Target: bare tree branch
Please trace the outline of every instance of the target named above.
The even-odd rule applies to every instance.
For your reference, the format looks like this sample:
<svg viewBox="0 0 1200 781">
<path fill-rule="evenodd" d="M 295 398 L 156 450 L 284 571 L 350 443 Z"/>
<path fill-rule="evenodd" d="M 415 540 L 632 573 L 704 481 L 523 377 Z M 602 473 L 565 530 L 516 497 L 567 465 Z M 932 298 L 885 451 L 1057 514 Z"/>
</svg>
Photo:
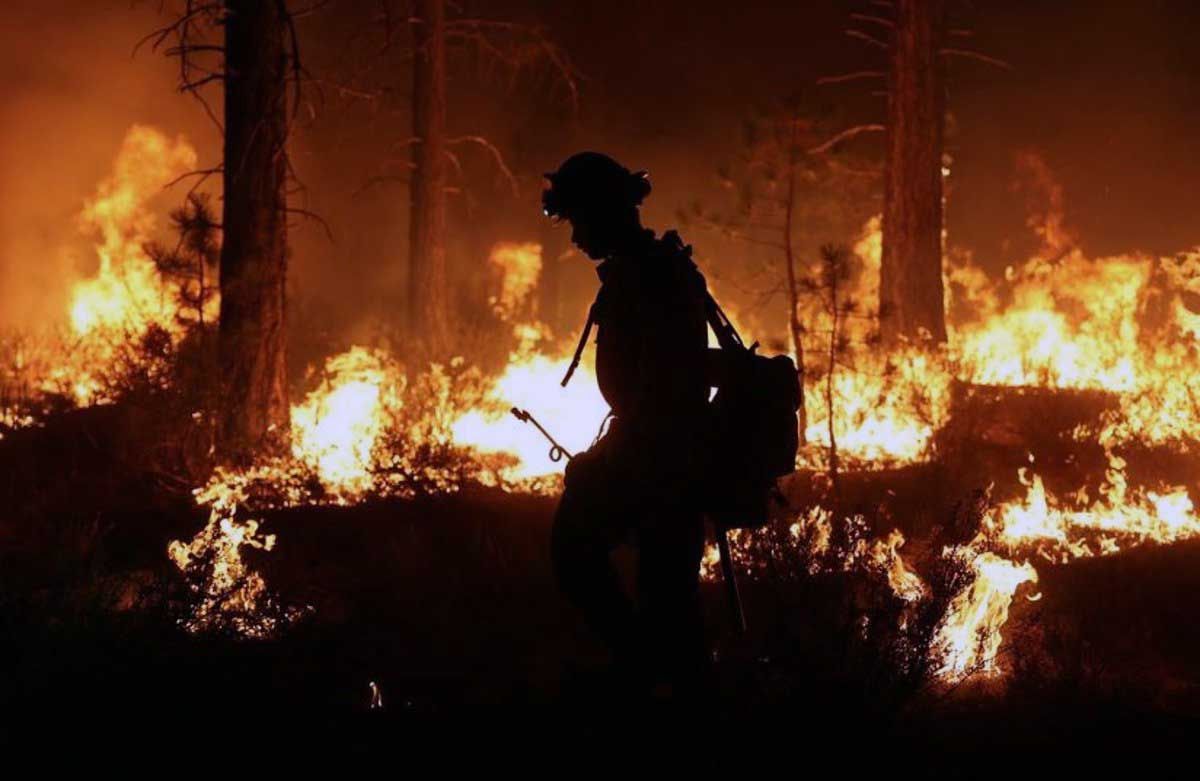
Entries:
<svg viewBox="0 0 1200 781">
<path fill-rule="evenodd" d="M 882 132 L 887 128 L 882 124 L 864 124 L 851 127 L 842 131 L 827 141 L 817 146 L 807 150 L 809 154 L 818 155 L 825 153 L 838 143 L 868 132 Z"/>
<path fill-rule="evenodd" d="M 860 30 L 852 29 L 845 30 L 845 34 L 850 37 L 862 40 L 875 47 L 886 50 L 888 47 L 887 43 Z"/>
<path fill-rule="evenodd" d="M 223 47 L 208 42 L 205 36 L 205 30 L 219 26 L 224 16 L 224 5 L 220 2 L 198 2 L 194 0 L 187 0 L 181 13 L 169 23 L 151 32 L 135 43 L 134 55 L 148 42 L 156 53 L 170 40 L 174 40 L 176 44 L 165 49 L 163 53 L 178 60 L 179 64 L 178 89 L 194 97 L 220 133 L 224 133 L 223 124 L 204 95 L 201 88 L 207 84 L 220 80 L 223 76 L 223 68 L 206 67 L 197 61 L 194 54 L 223 54 Z"/>
<path fill-rule="evenodd" d="M 370 177 L 366 180 L 363 185 L 352 193 L 352 197 L 357 197 L 368 190 L 385 183 L 400 183 L 406 185 L 410 183 L 409 177 L 394 175 L 389 176 L 384 175 Z"/>
<path fill-rule="evenodd" d="M 886 76 L 886 72 L 877 70 L 864 70 L 833 76 L 821 77 L 816 80 L 816 84 L 823 85 L 837 84 L 842 83 L 873 78 L 881 78 Z"/>
<path fill-rule="evenodd" d="M 482 147 L 490 153 L 497 167 L 507 180 L 515 197 L 520 197 L 519 184 L 516 178 L 506 163 L 500 150 L 483 136 L 471 135 L 448 139 L 447 144 L 452 146 L 464 143 L 473 143 Z"/>
<path fill-rule="evenodd" d="M 334 235 L 330 226 L 326 220 L 316 213 L 306 209 L 295 207 L 288 207 L 283 210 L 288 214 L 295 214 L 307 219 L 315 221 L 321 225 L 329 241 L 334 241 Z"/>
<path fill-rule="evenodd" d="M 1003 60 L 975 51 L 956 48 L 941 48 L 938 53 L 947 56 L 956 56 L 975 60 L 998 67 L 1002 69 L 1010 71 L 1014 70 L 1011 64 Z"/>
<path fill-rule="evenodd" d="M 895 25 L 893 21 L 876 15 L 857 13 L 850 13 L 849 18 L 884 27 L 888 29 L 894 29 Z"/>
<path fill-rule="evenodd" d="M 164 189 L 168 189 L 181 182 L 189 178 L 197 177 L 197 181 L 191 186 L 185 196 L 185 200 L 190 199 L 209 177 L 223 173 L 223 166 L 217 166 L 209 168 L 196 170 L 185 173 L 177 177 L 164 185 Z"/>
<path fill-rule="evenodd" d="M 559 80 L 566 88 L 573 111 L 578 111 L 580 73 L 563 50 L 547 36 L 542 27 L 487 19 L 459 19 L 448 22 L 446 28 L 447 40 L 456 39 L 472 43 L 492 59 L 503 64 L 510 69 L 514 77 L 519 70 L 539 59 L 549 63 Z M 497 34 L 508 37 L 507 41 L 495 39 Z"/>
</svg>

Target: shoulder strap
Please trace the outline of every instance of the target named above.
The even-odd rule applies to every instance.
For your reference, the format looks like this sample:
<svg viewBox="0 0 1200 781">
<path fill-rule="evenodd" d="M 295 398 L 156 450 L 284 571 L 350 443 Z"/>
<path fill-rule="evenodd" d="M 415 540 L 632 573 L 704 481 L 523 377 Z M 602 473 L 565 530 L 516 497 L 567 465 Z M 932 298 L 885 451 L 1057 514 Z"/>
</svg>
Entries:
<svg viewBox="0 0 1200 781">
<path fill-rule="evenodd" d="M 721 349 L 745 348 L 744 343 L 736 329 L 712 296 L 706 290 L 705 298 L 706 319 L 713 330 Z M 589 309 L 589 313 L 571 362 L 560 384 L 566 387 L 579 365 L 597 317 L 597 312 L 601 294 L 599 292 Z"/>
<path fill-rule="evenodd" d="M 571 362 L 561 382 L 561 387 L 566 387 L 578 367 L 597 316 L 597 310 L 600 299 L 599 292 L 590 307 L 587 319 L 579 340 Z"/>
<path fill-rule="evenodd" d="M 744 348 L 744 343 L 737 331 L 710 293 L 705 292 L 706 300 L 705 304 L 707 320 L 717 338 L 718 344 L 724 349 Z"/>
</svg>

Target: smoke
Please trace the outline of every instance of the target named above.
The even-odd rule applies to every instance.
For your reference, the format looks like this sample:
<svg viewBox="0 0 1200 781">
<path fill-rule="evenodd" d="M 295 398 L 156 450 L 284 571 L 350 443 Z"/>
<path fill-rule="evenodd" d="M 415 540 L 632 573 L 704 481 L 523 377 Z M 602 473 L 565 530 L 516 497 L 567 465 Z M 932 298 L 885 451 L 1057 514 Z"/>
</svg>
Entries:
<svg viewBox="0 0 1200 781">
<path fill-rule="evenodd" d="M 5 24 L 0 35 L 0 328 L 52 325 L 65 320 L 66 298 L 71 282 L 96 270 L 97 258 L 89 240 L 79 231 L 78 216 L 99 182 L 108 175 L 129 126 L 140 123 L 163 128 L 169 135 L 186 134 L 200 150 L 201 160 L 212 159 L 218 138 L 189 98 L 174 92 L 173 64 L 148 51 L 133 56 L 135 42 L 161 22 L 156 3 L 100 2 L 68 2 L 64 0 L 11 0 L 5 3 Z M 158 199 L 163 212 L 183 200 L 183 190 Z"/>
<path fill-rule="evenodd" d="M 816 77 L 876 66 L 875 54 L 842 35 L 848 20 L 843 4 L 782 4 L 756 0 L 738 5 L 616 0 L 468 2 L 466 12 L 543 24 L 583 72 L 578 116 L 541 83 L 500 84 L 460 65 L 454 73 L 449 120 L 452 134 L 485 134 L 505 153 L 522 186 L 515 198 L 485 155 L 463 149 L 464 177 L 453 184 L 450 248 L 464 296 L 478 280 L 496 241 L 543 243 L 549 275 L 566 244 L 563 236 L 546 230 L 537 208 L 538 175 L 578 148 L 600 148 L 635 168 L 649 168 L 655 186 L 645 216 L 655 229 L 675 228 L 676 212 L 696 202 L 727 211 L 731 195 L 716 175 L 717 166 L 741 151 L 741 123 L 757 109 L 805 91 L 808 103 L 857 120 L 878 121 L 881 103 L 868 86 L 814 87 Z M 1035 149 L 1061 179 L 1070 222 L 1092 253 L 1109 254 L 1135 247 L 1163 250 L 1194 244 L 1191 194 L 1200 173 L 1195 137 L 1195 28 L 1200 16 L 1190 4 L 1174 3 L 1131 12 L 1127 4 L 1104 0 L 1084 14 L 1039 3 L 992 4 L 969 20 L 978 32 L 973 45 L 1011 61 L 1017 75 L 963 62 L 951 62 L 954 163 L 947 216 L 951 243 L 974 248 L 980 264 L 993 274 L 1024 257 L 1012 237 L 1026 235 L 1024 195 L 1010 191 L 1014 149 Z M 129 126 L 143 123 L 195 145 L 201 167 L 219 162 L 218 133 L 192 99 L 175 91 L 176 63 L 146 49 L 134 56 L 134 44 L 163 21 L 159 2 L 120 0 L 8 0 L 0 36 L 0 328 L 60 318 L 70 280 L 93 269 L 97 259 L 75 224 L 83 203 L 107 172 Z M 333 242 L 318 223 L 298 220 L 291 233 L 294 320 L 336 342 L 401 309 L 404 295 L 408 200 L 402 180 L 365 188 L 389 158 L 404 158 L 409 119 L 402 100 L 349 107 L 328 85 L 295 136 L 291 155 L 309 190 L 295 201 L 329 221 Z M 315 76 L 337 76 L 324 66 L 339 63 L 355 13 L 374 5 L 347 2 L 300 21 L 305 56 Z M 759 261 L 763 250 L 691 228 L 683 236 L 724 297 L 738 297 L 726 280 Z M 563 327 L 574 327 L 595 285 L 588 264 L 579 261 L 556 279 Z M 854 236 L 820 235 L 810 226 L 798 226 L 805 242 L 850 242 Z M 181 203 L 186 186 L 162 194 L 162 211 Z M 403 63 L 397 66 L 397 95 L 405 91 Z M 471 292 L 482 307 L 494 291 Z"/>
</svg>

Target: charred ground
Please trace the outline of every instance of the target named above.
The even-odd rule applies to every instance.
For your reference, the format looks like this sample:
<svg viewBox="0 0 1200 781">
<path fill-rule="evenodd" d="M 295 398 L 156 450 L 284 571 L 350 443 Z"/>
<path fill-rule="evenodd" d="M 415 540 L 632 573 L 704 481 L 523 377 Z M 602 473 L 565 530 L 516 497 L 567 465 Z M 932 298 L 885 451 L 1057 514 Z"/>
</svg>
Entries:
<svg viewBox="0 0 1200 781">
<path fill-rule="evenodd" d="M 0 445 L 5 475 L 0 600 L 4 630 L 4 704 L 12 741 L 51 744 L 64 728 L 101 751 L 117 736 L 135 734 L 166 752 L 201 735 L 252 734 L 252 743 L 309 740 L 364 753 L 452 745 L 466 733 L 481 746 L 501 747 L 531 738 L 584 749 L 593 740 L 693 741 L 696 732 L 715 731 L 737 745 L 793 745 L 852 751 L 855 746 L 938 752 L 918 765 L 987 750 L 1048 750 L 1070 745 L 1170 746 L 1194 726 L 1200 640 L 1183 596 L 1198 587 L 1196 542 L 1041 569 L 1043 600 L 1016 600 L 1001 652 L 1009 679 L 939 687 L 890 628 L 902 606 L 880 578 L 863 572 L 809 575 L 804 552 L 789 543 L 786 518 L 760 536 L 763 554 L 743 587 L 751 633 L 739 638 L 731 631 L 719 581 L 706 584 L 704 598 L 717 659 L 714 692 L 693 710 L 666 702 L 631 708 L 609 690 L 602 653 L 554 590 L 545 548 L 554 499 L 468 486 L 453 496 L 366 502 L 354 507 L 306 507 L 265 512 L 264 529 L 288 531 L 272 553 L 249 553 L 283 603 L 311 611 L 273 640 L 185 632 L 179 625 L 194 597 L 162 553 L 170 540 L 189 536 L 205 522 L 189 494 L 161 478 L 163 461 L 146 455 L 167 432 L 161 399 L 56 415 L 43 427 L 8 433 Z M 954 441 L 947 433 L 945 461 L 847 476 L 844 489 L 881 533 L 898 524 L 911 536 L 905 554 L 932 585 L 964 573 L 936 573 L 936 549 L 971 535 L 968 505 L 982 475 L 1007 473 L 1027 458 L 1025 449 L 978 439 Z M 991 390 L 983 419 L 1038 429 L 1033 443 L 1041 464 L 1059 463 L 1066 484 L 1081 464 L 1104 456 L 1062 443 L 1073 422 L 1053 414 L 1062 399 Z M 788 485 L 791 500 L 802 505 L 814 475 L 802 472 Z M 381 692 L 383 708 L 371 709 L 371 681 Z M 1162 468 L 1187 469 L 1189 458 Z M 259 751 L 245 742 L 232 753 Z"/>
</svg>

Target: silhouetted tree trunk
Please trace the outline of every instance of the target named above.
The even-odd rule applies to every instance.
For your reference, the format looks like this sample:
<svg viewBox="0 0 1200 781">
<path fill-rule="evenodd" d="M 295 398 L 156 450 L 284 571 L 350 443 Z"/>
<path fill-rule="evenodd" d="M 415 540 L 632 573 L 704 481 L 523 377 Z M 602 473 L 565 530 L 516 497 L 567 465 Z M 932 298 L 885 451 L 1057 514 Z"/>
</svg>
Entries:
<svg viewBox="0 0 1200 781">
<path fill-rule="evenodd" d="M 880 303 L 881 330 L 885 340 L 893 344 L 902 336 L 913 340 L 925 332 L 939 343 L 946 340 L 942 271 L 941 235 L 943 224 L 942 160 L 945 98 L 940 48 L 945 9 L 943 0 L 895 0 L 896 17 L 889 55 L 885 174 Z"/>
<path fill-rule="evenodd" d="M 256 452 L 282 443 L 289 421 L 285 345 L 286 213 L 286 163 L 288 54 L 286 8 L 274 0 L 226 0 L 225 42 L 226 46 L 223 239 L 220 258 L 220 294 L 219 352 L 225 398 L 219 424 L 219 440 L 224 458 L 236 461 L 246 460 Z"/>
<path fill-rule="evenodd" d="M 408 321 L 411 338 L 424 345 L 436 356 L 447 350 L 449 339 L 449 317 L 446 262 L 446 95 L 445 0 L 417 0 L 415 6 L 417 17 L 414 21 L 413 130 L 412 161 L 414 165 L 410 191 L 410 251 Z"/>
</svg>

